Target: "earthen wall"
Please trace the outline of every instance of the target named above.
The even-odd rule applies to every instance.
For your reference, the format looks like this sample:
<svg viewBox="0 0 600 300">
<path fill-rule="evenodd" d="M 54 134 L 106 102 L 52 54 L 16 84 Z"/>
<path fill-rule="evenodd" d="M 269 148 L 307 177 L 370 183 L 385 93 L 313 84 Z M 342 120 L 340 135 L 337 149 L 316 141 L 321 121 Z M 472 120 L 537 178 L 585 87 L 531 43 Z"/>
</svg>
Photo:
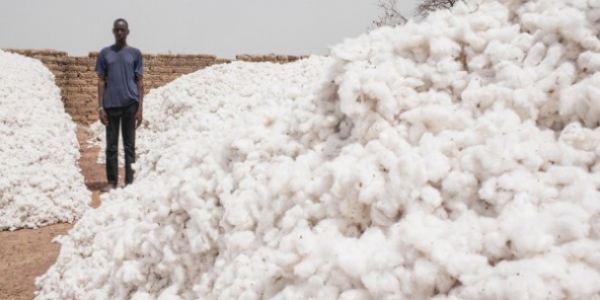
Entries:
<svg viewBox="0 0 600 300">
<path fill-rule="evenodd" d="M 75 122 L 82 123 L 89 123 L 94 122 L 98 119 L 97 104 L 97 76 L 94 70 L 98 52 L 92 52 L 86 57 L 73 57 L 64 52 L 49 50 L 8 49 L 2 51 L 16 53 L 38 59 L 54 74 L 56 84 L 61 90 L 61 94 L 65 109 L 72 117 Z M 273 54 L 263 55 L 253 55 L 243 54 L 237 55 L 235 60 L 224 59 L 211 55 L 169 54 L 143 54 L 144 64 L 144 80 L 146 93 L 151 89 L 160 87 L 183 75 L 217 64 L 229 63 L 235 61 L 285 63 L 304 58 L 306 56 L 280 55 Z"/>
</svg>

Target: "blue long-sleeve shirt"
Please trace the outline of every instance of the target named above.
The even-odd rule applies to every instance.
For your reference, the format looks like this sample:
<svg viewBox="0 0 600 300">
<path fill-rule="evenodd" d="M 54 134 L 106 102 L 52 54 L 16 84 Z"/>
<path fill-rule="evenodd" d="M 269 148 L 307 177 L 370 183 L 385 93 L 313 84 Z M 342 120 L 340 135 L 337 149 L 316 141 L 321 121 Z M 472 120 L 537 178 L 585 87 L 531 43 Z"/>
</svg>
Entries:
<svg viewBox="0 0 600 300">
<path fill-rule="evenodd" d="M 137 76 L 143 76 L 143 61 L 141 51 L 136 48 L 128 46 L 120 49 L 115 45 L 101 49 L 98 56 L 95 69 L 96 73 L 106 76 L 106 87 L 103 102 L 104 108 L 114 108 L 127 106 L 139 100 L 138 89 L 136 80 Z"/>
</svg>

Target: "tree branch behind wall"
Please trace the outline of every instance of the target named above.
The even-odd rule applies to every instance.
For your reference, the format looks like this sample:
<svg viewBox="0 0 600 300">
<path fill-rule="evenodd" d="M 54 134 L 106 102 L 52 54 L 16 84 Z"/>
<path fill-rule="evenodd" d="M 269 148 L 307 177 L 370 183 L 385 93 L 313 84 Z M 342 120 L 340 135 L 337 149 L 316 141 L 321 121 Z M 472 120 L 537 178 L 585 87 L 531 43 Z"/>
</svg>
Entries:
<svg viewBox="0 0 600 300">
<path fill-rule="evenodd" d="M 373 29 L 385 26 L 393 26 L 405 24 L 407 20 L 397 8 L 396 0 L 379 0 L 376 5 L 382 10 L 382 14 L 380 15 L 378 20 L 373 21 L 371 29 Z"/>
<path fill-rule="evenodd" d="M 442 9 L 449 9 L 453 7 L 459 0 L 422 0 L 418 6 L 417 7 L 417 13 L 421 15 L 426 15 L 431 12 Z"/>
</svg>

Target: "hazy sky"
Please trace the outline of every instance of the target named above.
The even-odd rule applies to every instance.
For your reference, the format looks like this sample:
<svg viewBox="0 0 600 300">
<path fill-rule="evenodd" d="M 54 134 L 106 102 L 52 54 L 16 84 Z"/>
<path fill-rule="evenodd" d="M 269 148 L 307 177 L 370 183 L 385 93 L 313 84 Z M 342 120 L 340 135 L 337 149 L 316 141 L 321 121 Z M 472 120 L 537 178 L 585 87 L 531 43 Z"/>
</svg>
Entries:
<svg viewBox="0 0 600 300">
<path fill-rule="evenodd" d="M 84 56 L 114 42 L 111 30 L 113 21 L 121 17 L 128 20 L 131 33 L 127 42 L 146 53 L 169 53 L 212 54 L 224 58 L 234 58 L 236 54 L 326 54 L 329 47 L 349 38 L 363 34 L 381 12 L 376 5 L 377 0 L 165 0 L 88 0 L 0 0 L 0 48 L 54 49 L 67 52 L 71 55 Z M 402 11 L 410 15 L 417 0 L 397 0 Z"/>
</svg>

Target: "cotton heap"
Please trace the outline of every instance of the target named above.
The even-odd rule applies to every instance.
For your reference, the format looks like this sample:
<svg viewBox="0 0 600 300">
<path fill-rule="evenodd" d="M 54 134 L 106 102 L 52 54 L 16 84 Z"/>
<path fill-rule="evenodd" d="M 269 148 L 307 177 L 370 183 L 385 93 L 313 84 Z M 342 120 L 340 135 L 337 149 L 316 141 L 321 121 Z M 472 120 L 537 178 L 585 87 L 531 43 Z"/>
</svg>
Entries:
<svg viewBox="0 0 600 300">
<path fill-rule="evenodd" d="M 63 247 L 57 263 L 35 282 L 40 289 L 38 299 L 417 299 L 600 299 L 600 198 L 598 104 L 600 45 L 594 25 L 600 18 L 600 1 L 479 1 L 458 2 L 452 10 L 434 13 L 422 22 L 411 22 L 399 28 L 383 28 L 333 47 L 329 59 L 315 57 L 288 65 L 234 63 L 200 71 L 156 91 L 148 100 L 149 125 L 142 132 L 147 150 L 138 162 L 138 181 L 128 188 L 108 194 L 96 214 L 87 214 L 62 241 Z"/>
<path fill-rule="evenodd" d="M 54 76 L 40 61 L 15 54 L 0 51 L 0 175 L 0 230 L 13 230 L 21 228 L 34 228 L 60 222 L 71 222 L 80 217 L 89 207 L 91 196 L 85 185 L 77 163 L 80 154 L 76 133 L 76 126 L 64 110 L 59 89 L 54 83 Z"/>
</svg>

